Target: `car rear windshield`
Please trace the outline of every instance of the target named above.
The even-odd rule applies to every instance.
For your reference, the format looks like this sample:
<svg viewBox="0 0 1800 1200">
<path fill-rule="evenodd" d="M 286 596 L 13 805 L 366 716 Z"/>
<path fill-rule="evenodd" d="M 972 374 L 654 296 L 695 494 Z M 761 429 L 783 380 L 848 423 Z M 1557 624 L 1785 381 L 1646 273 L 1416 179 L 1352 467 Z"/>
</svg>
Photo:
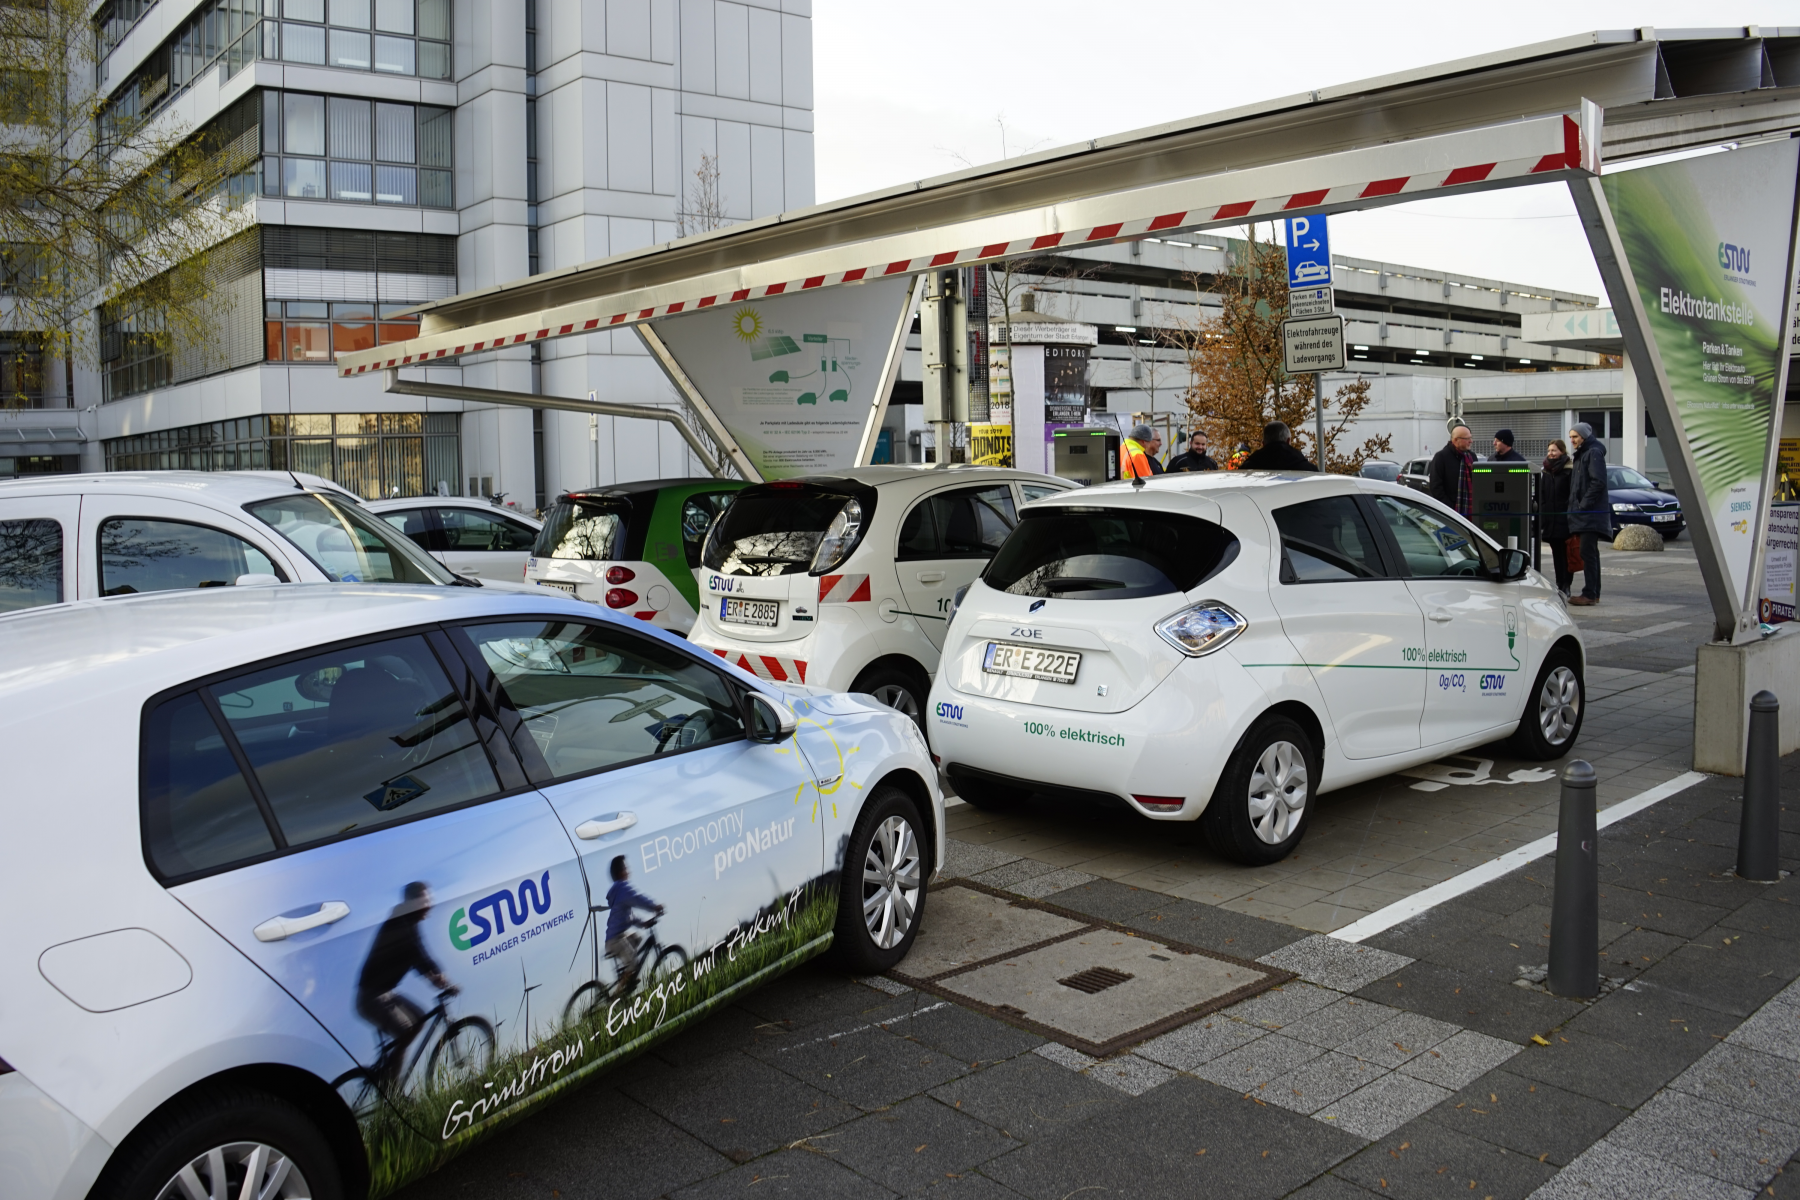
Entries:
<svg viewBox="0 0 1800 1200">
<path fill-rule="evenodd" d="M 810 485 L 776 484 L 740 491 L 722 517 L 713 523 L 702 560 L 707 568 L 727 575 L 774 576 L 803 573 L 809 569 L 824 533 L 853 493 Z M 873 513 L 873 491 L 854 493 L 862 505 L 865 528 Z"/>
<path fill-rule="evenodd" d="M 1210 521 L 1172 513 L 1059 506 L 1026 511 L 983 575 L 986 585 L 1010 594 L 1061 599 L 1100 600 L 1127 599 L 1190 591 L 1230 562 L 1239 548 L 1235 536 Z"/>
<path fill-rule="evenodd" d="M 533 552 L 536 557 L 593 561 L 625 558 L 624 545 L 633 505 L 624 497 L 565 497 L 559 499 L 547 513 Z"/>
</svg>

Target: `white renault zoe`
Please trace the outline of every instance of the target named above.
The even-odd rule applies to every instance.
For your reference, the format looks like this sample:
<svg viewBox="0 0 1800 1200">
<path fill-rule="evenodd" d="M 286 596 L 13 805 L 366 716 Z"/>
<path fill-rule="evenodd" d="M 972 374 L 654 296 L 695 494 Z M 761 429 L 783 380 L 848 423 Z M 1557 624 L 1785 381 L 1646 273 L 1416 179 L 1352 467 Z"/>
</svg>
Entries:
<svg viewBox="0 0 1800 1200">
<path fill-rule="evenodd" d="M 953 613 L 927 716 L 931 741 L 959 795 L 979 807 L 1017 804 L 1034 792 L 1125 804 L 1155 820 L 1200 820 L 1217 851 L 1245 864 L 1275 862 L 1298 846 L 1319 793 L 1506 737 L 1522 756 L 1547 761 L 1568 752 L 1581 729 L 1584 693 L 1584 647 L 1554 586 L 1529 568 L 1524 551 L 1500 548 L 1443 505 L 1397 485 L 1341 476 L 1237 472 L 1161 476 L 1138 487 L 1120 482 L 1034 502 Z"/>
<path fill-rule="evenodd" d="M 7 618 L 0 633 L 0 819 L 8 840 L 0 909 L 21 917 L 0 943 L 0 1193 L 7 1200 L 339 1200 L 384 1194 L 439 1164 L 487 1132 L 714 1011 L 762 981 L 828 948 L 858 974 L 890 968 L 910 949 L 943 845 L 942 801 L 918 726 L 870 699 L 762 682 L 663 632 L 569 598 L 373 583 L 189 590 L 42 607 Z"/>
</svg>

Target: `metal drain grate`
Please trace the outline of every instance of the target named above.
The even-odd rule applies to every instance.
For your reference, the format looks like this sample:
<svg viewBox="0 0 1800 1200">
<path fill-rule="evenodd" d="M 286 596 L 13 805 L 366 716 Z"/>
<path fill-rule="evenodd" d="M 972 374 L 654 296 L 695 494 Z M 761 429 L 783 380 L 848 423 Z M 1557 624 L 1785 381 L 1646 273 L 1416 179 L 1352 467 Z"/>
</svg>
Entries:
<svg viewBox="0 0 1800 1200">
<path fill-rule="evenodd" d="M 1057 981 L 1062 985 L 1089 994 L 1093 994 L 1111 988 L 1135 977 L 1108 967 L 1094 967 Z"/>
</svg>

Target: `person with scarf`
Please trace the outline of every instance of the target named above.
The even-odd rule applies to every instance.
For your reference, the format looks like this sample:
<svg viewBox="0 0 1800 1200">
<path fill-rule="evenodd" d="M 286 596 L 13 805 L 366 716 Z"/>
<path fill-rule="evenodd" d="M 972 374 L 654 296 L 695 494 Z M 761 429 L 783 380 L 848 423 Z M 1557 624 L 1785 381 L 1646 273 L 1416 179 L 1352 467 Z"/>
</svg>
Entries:
<svg viewBox="0 0 1800 1200">
<path fill-rule="evenodd" d="M 1560 438 L 1550 442 L 1543 462 L 1539 490 L 1540 536 L 1550 549 L 1557 589 L 1567 598 L 1570 594 L 1575 566 L 1579 553 L 1578 545 L 1570 546 L 1569 501 L 1572 472 L 1565 444 Z"/>
</svg>

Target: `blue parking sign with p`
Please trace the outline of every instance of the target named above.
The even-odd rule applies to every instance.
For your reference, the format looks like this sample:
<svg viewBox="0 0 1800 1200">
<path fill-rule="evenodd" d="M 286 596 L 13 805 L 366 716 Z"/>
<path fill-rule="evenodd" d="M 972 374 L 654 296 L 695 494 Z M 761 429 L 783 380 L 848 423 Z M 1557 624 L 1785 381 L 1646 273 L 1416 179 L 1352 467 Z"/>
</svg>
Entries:
<svg viewBox="0 0 1800 1200">
<path fill-rule="evenodd" d="M 1286 219 L 1286 244 L 1289 284 L 1290 289 L 1331 285 L 1333 279 L 1327 223 L 1325 215 L 1290 217 Z"/>
</svg>

